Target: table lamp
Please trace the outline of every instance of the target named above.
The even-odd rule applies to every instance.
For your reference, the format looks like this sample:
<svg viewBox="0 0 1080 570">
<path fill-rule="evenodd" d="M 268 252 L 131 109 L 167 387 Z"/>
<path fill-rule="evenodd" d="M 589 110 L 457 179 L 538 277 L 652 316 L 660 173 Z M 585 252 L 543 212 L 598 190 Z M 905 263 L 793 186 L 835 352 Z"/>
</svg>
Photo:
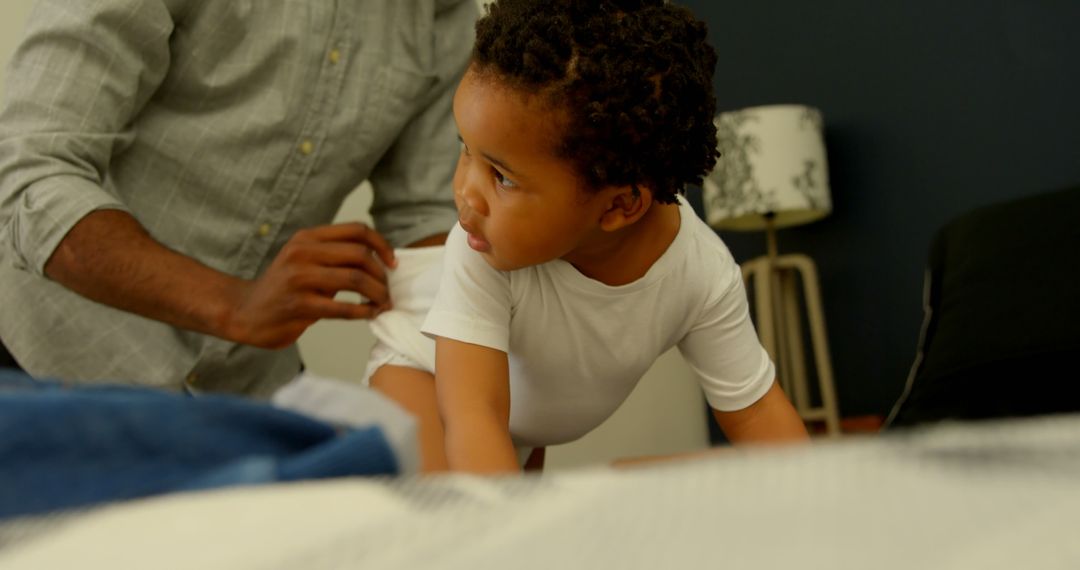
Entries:
<svg viewBox="0 0 1080 570">
<path fill-rule="evenodd" d="M 830 214 L 831 206 L 821 112 L 801 105 L 769 105 L 721 113 L 715 119 L 720 157 L 715 168 L 703 182 L 706 221 L 717 230 L 766 231 L 767 255 L 742 263 L 742 275 L 748 291 L 752 291 L 754 311 L 760 340 L 776 364 L 780 383 L 805 422 L 824 422 L 825 433 L 833 437 L 840 434 L 839 417 L 816 266 L 808 256 L 800 254 L 778 254 L 777 229 L 813 222 Z M 819 396 L 817 406 L 811 401 L 802 323 L 805 314 L 813 351 Z"/>
</svg>

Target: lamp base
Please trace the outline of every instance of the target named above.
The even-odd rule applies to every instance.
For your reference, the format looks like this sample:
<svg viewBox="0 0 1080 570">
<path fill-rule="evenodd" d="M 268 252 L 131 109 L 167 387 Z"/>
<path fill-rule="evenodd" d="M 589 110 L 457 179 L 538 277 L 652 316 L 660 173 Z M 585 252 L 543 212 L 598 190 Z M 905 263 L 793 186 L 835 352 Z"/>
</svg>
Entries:
<svg viewBox="0 0 1080 570">
<path fill-rule="evenodd" d="M 770 255 L 756 258 L 742 264 L 743 278 L 748 290 L 753 287 L 755 321 L 761 342 L 777 366 L 779 381 L 803 420 L 807 422 L 823 422 L 826 435 L 833 437 L 841 434 L 839 414 L 828 347 L 816 266 L 808 256 L 799 254 L 775 255 L 775 249 L 771 248 Z M 811 401 L 801 320 L 802 309 L 797 290 L 801 283 L 815 364 L 820 404 L 815 406 Z"/>
</svg>

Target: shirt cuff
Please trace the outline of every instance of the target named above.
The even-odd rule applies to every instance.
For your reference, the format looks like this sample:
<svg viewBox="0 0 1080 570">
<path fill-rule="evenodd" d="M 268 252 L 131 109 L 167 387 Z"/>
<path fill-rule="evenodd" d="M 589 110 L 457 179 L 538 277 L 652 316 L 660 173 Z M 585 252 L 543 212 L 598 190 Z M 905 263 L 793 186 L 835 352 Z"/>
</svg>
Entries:
<svg viewBox="0 0 1080 570">
<path fill-rule="evenodd" d="M 7 234 L 15 254 L 14 264 L 18 268 L 44 277 L 44 267 L 59 244 L 77 222 L 93 211 L 105 209 L 128 210 L 121 202 L 94 182 L 77 176 L 57 175 L 39 181 L 26 188 L 10 219 Z"/>
</svg>

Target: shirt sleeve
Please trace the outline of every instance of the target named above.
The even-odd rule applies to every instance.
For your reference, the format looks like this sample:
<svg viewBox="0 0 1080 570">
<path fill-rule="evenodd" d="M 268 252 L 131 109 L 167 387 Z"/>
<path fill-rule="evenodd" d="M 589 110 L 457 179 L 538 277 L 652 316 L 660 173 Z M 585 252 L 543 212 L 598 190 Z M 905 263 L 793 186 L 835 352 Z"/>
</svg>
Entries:
<svg viewBox="0 0 1080 570">
<path fill-rule="evenodd" d="M 0 245 L 3 257 L 20 268 L 42 275 L 46 261 L 73 225 L 93 210 L 127 208 L 108 190 L 105 176 L 112 156 L 123 151 L 135 137 L 131 122 L 160 84 L 170 65 L 169 38 L 175 23 L 170 8 L 181 10 L 182 1 L 118 0 L 89 2 L 64 0 L 42 0 L 35 3 L 25 35 L 12 60 L 7 75 L 7 87 L 0 116 Z"/>
<path fill-rule="evenodd" d="M 431 337 L 442 337 L 508 352 L 512 299 L 509 274 L 492 268 L 479 254 L 468 247 L 465 233 L 459 225 L 455 225 L 448 237 L 442 277 L 436 299 L 422 327 L 422 332 Z"/>
<path fill-rule="evenodd" d="M 749 313 L 749 306 L 741 278 L 736 270 L 732 275 L 725 291 L 705 308 L 696 324 L 678 345 L 680 351 L 699 379 L 709 405 L 718 411 L 732 411 L 744 409 L 754 403 L 766 393 L 775 379 L 775 367 L 768 354 L 759 341 Z"/>
<path fill-rule="evenodd" d="M 370 178 L 374 191 L 371 212 L 378 230 L 391 244 L 400 247 L 432 235 L 449 231 L 457 219 L 453 196 L 452 181 L 460 149 L 452 109 L 453 97 L 457 86 L 467 67 L 472 47 L 473 27 L 477 16 L 475 2 L 469 0 L 435 14 L 434 34 L 437 77 L 428 95 L 429 103 L 412 119 L 374 169 Z"/>
</svg>

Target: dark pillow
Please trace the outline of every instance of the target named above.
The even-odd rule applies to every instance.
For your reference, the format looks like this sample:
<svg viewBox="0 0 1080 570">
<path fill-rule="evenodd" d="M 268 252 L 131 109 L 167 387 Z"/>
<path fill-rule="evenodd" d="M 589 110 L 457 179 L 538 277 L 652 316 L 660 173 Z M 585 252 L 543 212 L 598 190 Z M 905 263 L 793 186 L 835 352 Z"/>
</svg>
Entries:
<svg viewBox="0 0 1080 570">
<path fill-rule="evenodd" d="M 948 419 L 970 420 L 1080 411 L 1080 187 L 977 209 L 948 223 L 935 238 L 929 255 L 926 318 L 919 351 L 906 388 L 889 421 L 889 426 L 906 426 Z"/>
</svg>

